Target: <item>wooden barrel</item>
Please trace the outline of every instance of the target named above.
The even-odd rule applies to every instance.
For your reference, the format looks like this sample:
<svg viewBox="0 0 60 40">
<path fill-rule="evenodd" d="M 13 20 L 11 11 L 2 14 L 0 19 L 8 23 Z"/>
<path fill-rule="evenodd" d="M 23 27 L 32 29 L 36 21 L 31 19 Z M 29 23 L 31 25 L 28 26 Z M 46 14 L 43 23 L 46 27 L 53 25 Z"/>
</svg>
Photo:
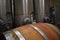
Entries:
<svg viewBox="0 0 60 40">
<path fill-rule="evenodd" d="M 33 23 L 35 24 L 31 24 L 20 27 L 17 28 L 3 33 L 4 34 L 0 34 L 0 40 L 60 40 L 60 33 L 58 29 L 56 28 L 54 27 L 56 26 L 46 23 Z"/>
</svg>

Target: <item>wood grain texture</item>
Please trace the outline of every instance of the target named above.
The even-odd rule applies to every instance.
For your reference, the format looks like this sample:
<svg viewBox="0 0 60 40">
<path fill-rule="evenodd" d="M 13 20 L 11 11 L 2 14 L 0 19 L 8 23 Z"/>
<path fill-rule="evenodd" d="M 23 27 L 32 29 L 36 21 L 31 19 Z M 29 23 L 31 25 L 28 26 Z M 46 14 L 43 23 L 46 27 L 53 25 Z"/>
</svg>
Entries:
<svg viewBox="0 0 60 40">
<path fill-rule="evenodd" d="M 21 33 L 25 38 L 27 40 L 44 40 L 44 38 L 34 29 L 29 25 L 27 25 L 17 28 L 16 29 L 21 32 Z M 47 35 L 49 40 L 59 40 L 59 38 L 56 33 L 51 29 L 53 28 L 51 28 L 47 25 L 43 23 L 34 23 L 33 25 L 39 28 Z M 53 27 L 54 27 L 54 26 L 53 25 Z"/>
<path fill-rule="evenodd" d="M 53 30 L 43 23 L 35 23 L 37 24 L 33 24 L 38 27 L 48 36 L 49 40 L 59 40 L 58 36 L 57 35 Z"/>
<path fill-rule="evenodd" d="M 46 40 L 42 37 L 42 35 L 37 31 L 34 28 L 31 27 L 31 25 L 28 24 L 29 25 L 21 26 L 21 27 L 15 28 L 16 30 L 20 32 L 26 40 Z M 58 33 L 59 31 L 58 31 L 58 28 L 55 28 L 55 26 L 52 25 L 49 25 L 45 23 L 33 23 L 32 25 L 36 26 L 37 27 L 42 30 L 46 35 L 48 37 L 49 40 L 60 40 L 60 37 L 57 34 L 59 34 L 60 35 L 60 33 Z M 15 38 L 15 40 L 19 40 L 18 36 L 11 29 L 10 31 L 12 31 L 11 33 L 14 39 Z M 50 26 L 52 26 L 51 28 Z M 57 32 L 57 33 L 56 33 Z"/>
<path fill-rule="evenodd" d="M 30 26 L 29 25 L 25 25 L 27 26 L 17 28 L 18 32 L 19 30 L 25 38 L 27 40 L 44 40 L 42 36 L 35 30 Z"/>
</svg>

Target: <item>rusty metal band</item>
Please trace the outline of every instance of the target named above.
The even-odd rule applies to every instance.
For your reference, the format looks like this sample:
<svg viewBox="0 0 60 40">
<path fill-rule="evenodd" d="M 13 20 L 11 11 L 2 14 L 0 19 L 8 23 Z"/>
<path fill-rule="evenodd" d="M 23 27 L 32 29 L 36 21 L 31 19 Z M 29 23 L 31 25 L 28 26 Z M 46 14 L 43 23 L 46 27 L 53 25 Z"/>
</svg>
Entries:
<svg viewBox="0 0 60 40">
<path fill-rule="evenodd" d="M 46 40 L 48 40 L 48 37 L 46 35 L 42 30 L 35 26 L 31 24 L 29 25 L 38 32 L 39 32 L 42 37 Z"/>
<path fill-rule="evenodd" d="M 21 32 L 15 29 L 13 31 L 17 36 L 19 39 L 20 40 L 25 40 L 25 39 L 21 33 L 19 33 Z"/>
<path fill-rule="evenodd" d="M 6 40 L 15 40 L 11 33 L 11 31 L 6 31 L 8 32 L 3 33 L 6 38 Z"/>
</svg>

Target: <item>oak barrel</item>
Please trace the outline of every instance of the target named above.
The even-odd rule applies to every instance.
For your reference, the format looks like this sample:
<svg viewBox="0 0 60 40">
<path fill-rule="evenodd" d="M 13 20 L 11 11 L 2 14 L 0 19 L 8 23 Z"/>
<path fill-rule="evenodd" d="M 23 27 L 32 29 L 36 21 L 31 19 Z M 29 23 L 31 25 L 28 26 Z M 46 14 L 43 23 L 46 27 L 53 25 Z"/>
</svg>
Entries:
<svg viewBox="0 0 60 40">
<path fill-rule="evenodd" d="M 35 24 L 30 24 L 16 28 L 9 31 L 5 32 L 2 34 L 0 34 L 0 40 L 60 40 L 60 33 L 58 28 L 55 28 L 57 27 L 53 25 L 48 23 L 33 23 Z"/>
</svg>

